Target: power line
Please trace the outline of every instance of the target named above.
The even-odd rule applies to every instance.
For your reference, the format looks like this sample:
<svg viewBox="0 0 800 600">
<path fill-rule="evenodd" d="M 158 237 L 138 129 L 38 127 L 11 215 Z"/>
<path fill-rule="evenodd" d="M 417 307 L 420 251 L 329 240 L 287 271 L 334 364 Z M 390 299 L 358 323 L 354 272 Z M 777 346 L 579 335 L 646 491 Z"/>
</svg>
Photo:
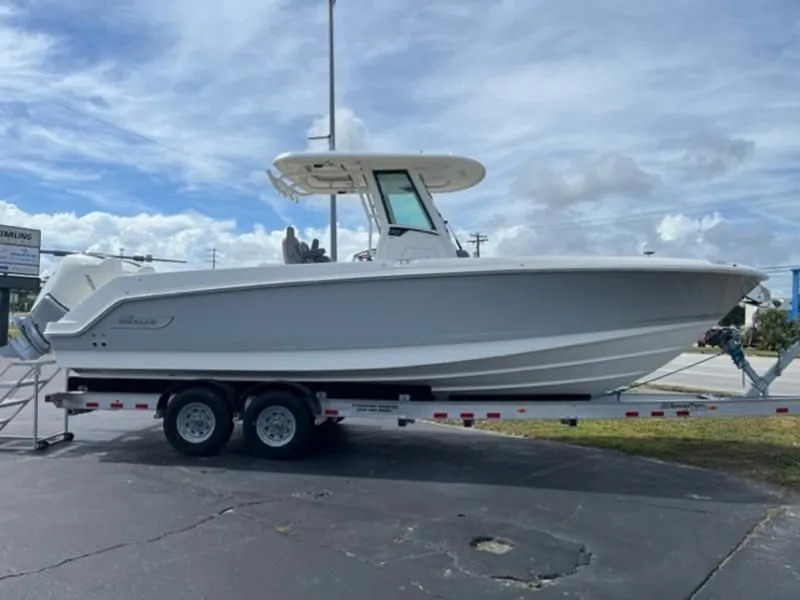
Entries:
<svg viewBox="0 0 800 600">
<path fill-rule="evenodd" d="M 647 221 L 657 221 L 669 214 L 669 210 L 661 208 L 639 212 L 625 217 L 616 216 L 606 217 L 572 218 L 568 220 L 558 220 L 542 224 L 534 224 L 529 227 L 535 231 L 553 231 L 621 225 L 630 225 Z M 673 210 L 689 218 L 698 218 L 706 215 L 714 206 L 707 207 L 702 205 L 691 206 L 677 206 Z"/>
<path fill-rule="evenodd" d="M 782 265 L 778 266 L 771 266 L 763 267 L 755 266 L 755 268 L 768 273 L 776 273 L 792 271 L 792 270 L 800 268 L 800 266 L 796 265 Z"/>
<path fill-rule="evenodd" d="M 472 244 L 476 247 L 475 256 L 480 258 L 480 252 L 481 244 L 488 241 L 488 237 L 484 233 L 480 232 L 470 233 L 468 243 Z"/>
<path fill-rule="evenodd" d="M 170 145 L 114 123 L 61 100 L 33 92 L 25 92 L 29 95 L 106 126 L 111 126 L 128 134 L 186 157 L 201 160 L 210 160 L 205 156 L 189 151 L 184 148 Z M 630 224 L 663 216 L 665 210 L 661 208 L 641 212 L 634 216 L 625 218 L 575 219 L 560 221 L 534 228 L 540 231 L 547 231 L 620 224 Z M 328 42 L 329 76 L 329 115 L 330 131 L 328 135 L 313 137 L 309 139 L 329 139 L 329 150 L 335 150 L 335 110 L 334 63 L 333 10 L 336 0 L 329 0 L 328 19 L 329 38 Z M 777 194 L 778 198 L 766 198 L 747 200 L 748 208 L 777 208 L 796 205 L 796 199 L 791 191 Z M 719 208 L 719 202 L 710 201 L 697 203 L 691 207 L 675 206 L 674 209 L 687 216 L 699 215 L 703 212 Z M 336 195 L 331 195 L 331 246 L 329 253 L 333 261 L 337 260 L 338 241 L 336 233 Z M 79 129 L 74 131 L 76 135 L 108 148 L 113 148 L 110 144 L 101 141 Z M 42 125 L 46 124 L 41 120 L 28 115 L 28 121 Z M 12 98 L 22 102 L 20 94 L 9 92 Z"/>
</svg>

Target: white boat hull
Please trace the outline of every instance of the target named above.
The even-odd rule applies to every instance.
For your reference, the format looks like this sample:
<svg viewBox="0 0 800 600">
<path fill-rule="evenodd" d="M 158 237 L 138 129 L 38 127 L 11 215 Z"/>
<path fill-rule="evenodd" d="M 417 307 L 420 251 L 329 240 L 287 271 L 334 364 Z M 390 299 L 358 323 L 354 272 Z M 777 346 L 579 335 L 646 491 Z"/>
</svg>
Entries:
<svg viewBox="0 0 800 600">
<path fill-rule="evenodd" d="M 421 384 L 447 395 L 597 396 L 646 376 L 679 355 L 765 277 L 756 271 L 711 263 L 643 258 L 623 259 L 563 258 L 555 259 L 426 260 L 410 264 L 381 263 L 306 265 L 144 275 L 113 280 L 46 330 L 59 364 L 85 376 L 211 377 L 221 379 Z"/>
</svg>

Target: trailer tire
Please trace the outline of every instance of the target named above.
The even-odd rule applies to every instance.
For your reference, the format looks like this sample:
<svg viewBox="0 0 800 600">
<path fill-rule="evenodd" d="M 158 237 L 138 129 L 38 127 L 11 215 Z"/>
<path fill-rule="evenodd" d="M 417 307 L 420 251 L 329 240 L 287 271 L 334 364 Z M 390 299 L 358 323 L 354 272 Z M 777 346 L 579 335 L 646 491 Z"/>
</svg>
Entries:
<svg viewBox="0 0 800 600">
<path fill-rule="evenodd" d="M 302 457 L 310 450 L 315 428 L 313 415 L 309 405 L 304 398 L 285 390 L 277 389 L 260 394 L 250 402 L 243 414 L 242 427 L 245 444 L 250 452 L 262 458 L 275 459 L 292 459 Z"/>
<path fill-rule="evenodd" d="M 231 404 L 218 390 L 206 387 L 195 387 L 179 391 L 167 405 L 163 421 L 163 428 L 165 436 L 172 447 L 181 453 L 190 456 L 211 456 L 217 454 L 226 446 L 232 435 L 234 426 Z"/>
</svg>

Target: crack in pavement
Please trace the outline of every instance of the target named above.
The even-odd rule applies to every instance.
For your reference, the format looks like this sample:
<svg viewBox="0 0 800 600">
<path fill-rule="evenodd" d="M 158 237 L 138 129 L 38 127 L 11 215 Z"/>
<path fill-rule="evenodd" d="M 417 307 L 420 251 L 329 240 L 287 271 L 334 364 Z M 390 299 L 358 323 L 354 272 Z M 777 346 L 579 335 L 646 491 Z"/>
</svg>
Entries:
<svg viewBox="0 0 800 600">
<path fill-rule="evenodd" d="M 684 513 L 708 515 L 713 515 L 719 512 L 713 508 L 704 508 L 697 506 L 689 506 L 682 504 L 676 504 L 665 501 L 654 500 L 646 498 L 636 497 L 616 497 L 614 502 L 625 505 L 626 504 L 654 508 L 665 511 L 672 511 Z M 695 501 L 698 505 L 709 500 L 700 500 L 693 498 L 687 498 Z M 674 500 L 682 501 L 686 499 L 680 498 Z"/>
<path fill-rule="evenodd" d="M 447 600 L 447 597 L 429 590 L 422 584 L 419 582 L 414 580 L 410 580 L 410 585 L 418 590 L 427 596 L 433 598 L 437 600 Z"/>
<path fill-rule="evenodd" d="M 331 493 L 326 491 L 319 494 L 307 491 L 301 492 L 292 492 L 286 495 L 274 496 L 232 504 L 220 509 L 211 515 L 201 518 L 190 524 L 179 528 L 171 529 L 158 535 L 141 540 L 122 542 L 80 554 L 67 557 L 54 563 L 33 569 L 0 575 L 0 582 L 39 574 L 57 569 L 66 565 L 121 549 L 143 545 L 147 545 L 161 541 L 169 537 L 191 531 L 219 518 L 239 510 L 257 506 L 261 506 L 293 499 L 304 499 L 307 495 L 311 500 L 327 496 Z M 377 562 L 357 555 L 345 548 L 339 546 L 316 543 L 293 535 L 292 531 L 283 532 L 274 523 L 264 519 L 243 513 L 236 513 L 239 517 L 274 527 L 277 533 L 291 539 L 312 544 L 324 549 L 335 551 L 375 567 L 382 567 L 394 561 L 393 560 Z M 405 560 L 420 558 L 443 553 L 436 550 L 399 558 L 394 560 Z"/>
<path fill-rule="evenodd" d="M 230 504 L 185 526 L 175 528 L 145 539 L 121 542 L 87 552 L 67 557 L 42 567 L 0 575 L 0 582 L 36 575 L 55 570 L 66 565 L 121 549 L 156 543 L 170 537 L 194 530 L 221 517 L 235 513 L 238 517 L 269 527 L 281 536 L 302 544 L 309 544 L 318 548 L 335 552 L 375 568 L 382 568 L 400 563 L 438 556 L 446 557 L 452 566 L 442 574 L 446 577 L 454 571 L 469 579 L 494 582 L 504 587 L 515 587 L 534 590 L 555 582 L 559 578 L 575 574 L 581 567 L 588 566 L 589 560 L 584 561 L 568 572 L 543 574 L 529 578 L 516 577 L 501 573 L 477 573 L 464 566 L 458 549 L 443 541 L 421 541 L 418 551 L 395 557 L 381 560 L 363 555 L 345 546 L 322 542 L 294 532 L 292 527 L 270 519 L 240 511 L 247 508 L 282 502 L 288 500 L 318 500 L 332 494 L 328 491 L 307 490 L 302 492 L 294 492 Z M 421 523 L 434 519 L 418 519 L 401 534 L 392 540 L 396 545 L 411 541 L 411 535 Z M 421 581 L 411 580 L 409 584 L 421 592 L 438 600 L 446 600 L 446 596 L 432 591 Z M 581 510 L 580 504 L 567 519 Z"/>
<path fill-rule="evenodd" d="M 348 547 L 332 543 L 327 543 L 312 539 L 304 535 L 296 533 L 290 525 L 281 525 L 280 522 L 259 516 L 242 513 L 239 516 L 276 531 L 297 544 L 307 544 L 318 548 L 335 552 L 366 565 L 379 569 L 389 566 L 395 566 L 399 563 L 437 556 L 445 557 L 450 561 L 450 567 L 441 574 L 445 577 L 452 576 L 453 570 L 468 579 L 492 582 L 507 588 L 518 588 L 522 590 L 535 591 L 550 585 L 556 584 L 558 580 L 578 574 L 581 569 L 590 566 L 594 554 L 585 547 L 580 547 L 580 560 L 573 568 L 560 572 L 532 574 L 528 578 L 500 573 L 478 573 L 465 566 L 459 549 L 452 547 L 447 541 L 420 541 L 421 549 L 417 552 L 383 560 L 376 560 L 356 552 Z M 421 523 L 437 520 L 433 518 L 419 520 L 407 527 L 406 532 L 392 540 L 396 545 L 411 541 L 410 535 Z M 431 591 L 420 580 L 411 580 L 410 585 L 427 595 L 438 600 L 446 600 L 446 596 Z M 580 504 L 573 513 L 580 510 Z"/>
<path fill-rule="evenodd" d="M 424 548 L 423 552 L 407 555 L 392 559 L 378 561 L 360 555 L 344 546 L 313 540 L 304 535 L 298 534 L 291 525 L 282 524 L 283 522 L 241 512 L 238 516 L 263 526 L 268 530 L 272 530 L 296 543 L 309 544 L 320 549 L 332 551 L 376 568 L 381 568 L 393 563 L 438 555 L 446 555 L 446 550 L 440 549 L 434 544 L 423 544 Z"/>
<path fill-rule="evenodd" d="M 39 568 L 0 575 L 0 582 L 43 573 L 57 569 L 71 563 L 105 554 L 106 553 L 125 548 L 156 543 L 169 537 L 190 531 L 239 509 L 278 502 L 284 499 L 284 497 L 273 497 L 269 498 L 244 502 L 228 506 L 219 510 L 213 514 L 202 518 L 186 526 L 169 530 L 161 534 L 141 540 L 122 542 L 77 555 L 67 557 L 56 562 Z"/>
<path fill-rule="evenodd" d="M 725 555 L 720 560 L 709 572 L 693 591 L 688 595 L 687 600 L 695 600 L 699 595 L 734 557 L 744 548 L 747 543 L 775 517 L 786 512 L 789 507 L 785 506 L 778 506 L 767 509 L 764 515 L 750 528 L 746 532 L 740 541 Z"/>
<path fill-rule="evenodd" d="M 506 587 L 513 586 L 533 590 L 541 588 L 543 584 L 553 581 L 545 578 L 537 581 L 500 575 L 476 573 L 464 567 L 457 551 L 445 543 L 426 542 L 422 543 L 423 551 L 395 558 L 380 561 L 361 555 L 346 547 L 334 544 L 322 543 L 294 533 L 294 531 L 289 531 L 283 535 L 296 543 L 303 544 L 308 544 L 318 548 L 332 551 L 371 567 L 380 569 L 389 566 L 394 566 L 398 563 L 437 556 L 446 557 L 451 563 L 451 567 L 468 579 L 480 580 L 494 582 Z M 410 584 L 419 591 L 437 600 L 447 600 L 446 596 L 430 591 L 421 581 L 411 580 Z M 242 517 L 252 520 L 258 524 L 273 528 L 281 534 L 280 527 L 274 522 L 259 517 L 243 514 Z M 446 569 L 443 575 L 447 577 L 452 575 L 451 569 Z"/>
</svg>

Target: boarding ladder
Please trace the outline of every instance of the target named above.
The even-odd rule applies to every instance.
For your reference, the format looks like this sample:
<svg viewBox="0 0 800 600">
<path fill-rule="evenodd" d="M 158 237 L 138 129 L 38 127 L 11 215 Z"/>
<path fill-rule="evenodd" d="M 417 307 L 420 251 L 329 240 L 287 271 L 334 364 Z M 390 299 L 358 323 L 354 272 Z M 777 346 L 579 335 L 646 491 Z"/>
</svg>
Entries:
<svg viewBox="0 0 800 600">
<path fill-rule="evenodd" d="M 55 366 L 55 360 L 36 360 L 32 361 L 15 361 L 8 364 L 0 373 L 0 433 L 31 403 L 33 408 L 31 435 L 0 435 L 0 443 L 14 440 L 30 442 L 33 450 L 43 450 L 55 443 L 72 441 L 75 435 L 69 431 L 69 413 L 65 409 L 62 430 L 51 434 L 41 435 L 39 431 L 40 409 L 40 392 L 55 379 L 62 369 Z M 18 376 L 14 378 L 15 370 Z"/>
</svg>

